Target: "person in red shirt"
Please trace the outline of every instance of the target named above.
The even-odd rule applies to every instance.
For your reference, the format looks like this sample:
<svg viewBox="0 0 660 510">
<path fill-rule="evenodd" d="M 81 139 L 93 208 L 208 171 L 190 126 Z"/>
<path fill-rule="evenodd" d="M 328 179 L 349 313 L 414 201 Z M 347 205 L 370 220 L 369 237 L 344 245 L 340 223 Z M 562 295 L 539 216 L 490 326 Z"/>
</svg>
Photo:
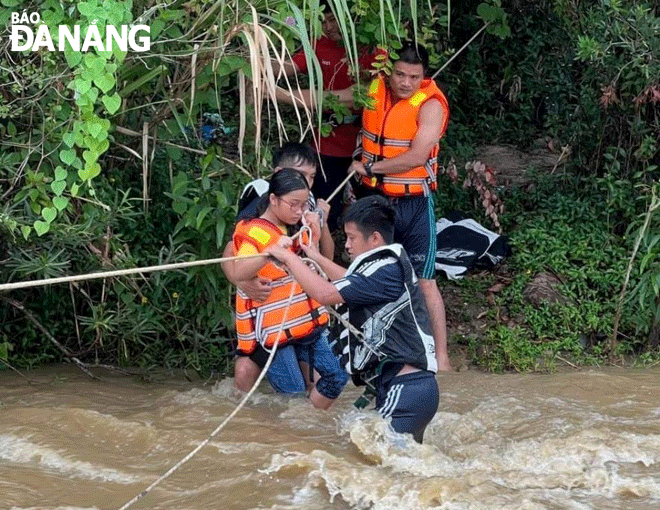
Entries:
<svg viewBox="0 0 660 510">
<path fill-rule="evenodd" d="M 316 197 L 325 199 L 336 189 L 346 176 L 352 161 L 352 156 L 360 130 L 360 110 L 352 110 L 352 115 L 346 116 L 339 123 L 331 115 L 330 122 L 336 121 L 330 134 L 323 137 L 317 135 L 316 147 L 319 153 L 322 170 L 317 173 L 312 190 Z M 349 74 L 348 61 L 337 21 L 328 4 L 321 0 L 324 16 L 322 27 L 323 36 L 315 42 L 314 51 L 321 66 L 324 91 L 338 91 L 346 89 L 353 85 L 353 80 Z M 306 58 L 303 50 L 293 55 L 291 62 L 284 65 L 281 70 L 290 77 L 298 72 L 307 74 L 308 70 Z M 342 193 L 338 193 L 330 203 L 331 208 L 328 223 L 331 230 L 337 228 L 337 220 L 341 212 Z M 360 70 L 369 70 L 375 59 L 373 54 L 364 48 L 359 58 Z M 288 102 L 292 101 L 284 94 L 279 94 L 278 98 Z"/>
</svg>

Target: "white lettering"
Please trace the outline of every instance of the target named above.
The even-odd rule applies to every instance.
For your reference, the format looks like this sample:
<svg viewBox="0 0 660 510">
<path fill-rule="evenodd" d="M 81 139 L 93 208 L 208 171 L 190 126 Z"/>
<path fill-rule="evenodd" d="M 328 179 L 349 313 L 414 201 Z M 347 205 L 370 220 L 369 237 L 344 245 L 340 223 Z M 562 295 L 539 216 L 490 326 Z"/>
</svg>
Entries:
<svg viewBox="0 0 660 510">
<path fill-rule="evenodd" d="M 58 25 L 57 50 L 64 51 L 70 47 L 72 51 L 79 51 L 86 52 L 94 49 L 98 51 L 112 51 L 113 47 L 125 52 L 131 50 L 137 52 L 150 51 L 150 27 L 146 25 L 138 25 L 134 26 L 122 25 L 118 27 L 111 25 L 105 26 L 105 45 L 98 26 L 93 24 L 87 28 L 81 47 L 81 25 Z M 11 12 L 11 19 L 12 23 L 10 37 L 11 51 L 39 51 L 42 47 L 52 52 L 56 50 L 48 25 L 43 24 L 38 26 L 35 34 L 34 29 L 25 23 L 35 20 L 40 21 L 38 13 L 29 14 L 24 11 L 22 15 L 17 12 Z"/>
<path fill-rule="evenodd" d="M 113 41 L 115 42 L 121 51 L 128 51 L 128 38 L 127 34 L 128 32 L 128 28 L 125 24 L 121 26 L 121 34 L 119 34 L 116 27 L 109 24 L 106 28 L 106 43 L 107 51 L 112 51 L 113 45 Z"/>
<path fill-rule="evenodd" d="M 68 42 L 71 47 L 72 51 L 80 51 L 80 25 L 74 25 L 73 28 L 74 32 L 71 35 L 70 27 L 66 25 L 59 25 L 59 40 L 58 47 L 59 51 L 65 51 L 65 43 Z"/>
<path fill-rule="evenodd" d="M 11 43 L 11 51 L 22 51 L 29 50 L 32 46 L 34 35 L 31 28 L 27 26 L 21 25 L 12 25 L 12 29 L 10 37 Z M 25 43 L 21 45 L 22 40 L 25 39 Z M 20 34 L 21 31 L 23 35 Z"/>
<path fill-rule="evenodd" d="M 40 47 L 44 46 L 50 51 L 55 51 L 55 48 L 53 44 L 49 30 L 47 25 L 43 24 L 38 28 L 32 48 L 32 51 L 37 51 Z"/>
<path fill-rule="evenodd" d="M 146 36 L 142 36 L 137 39 L 141 44 L 138 45 L 135 36 L 136 32 L 143 31 L 150 35 L 150 27 L 143 25 L 137 25 L 132 27 L 131 28 L 129 34 L 129 44 L 132 50 L 136 52 L 147 51 L 150 49 L 150 37 Z"/>
<path fill-rule="evenodd" d="M 84 40 L 81 50 L 83 52 L 87 52 L 90 46 L 94 46 L 99 51 L 105 51 L 98 27 L 95 25 L 91 25 L 88 29 L 87 33 Z"/>
<path fill-rule="evenodd" d="M 29 16 L 29 22 L 36 25 L 36 24 L 40 22 L 40 14 L 37 12 L 31 12 Z"/>
</svg>

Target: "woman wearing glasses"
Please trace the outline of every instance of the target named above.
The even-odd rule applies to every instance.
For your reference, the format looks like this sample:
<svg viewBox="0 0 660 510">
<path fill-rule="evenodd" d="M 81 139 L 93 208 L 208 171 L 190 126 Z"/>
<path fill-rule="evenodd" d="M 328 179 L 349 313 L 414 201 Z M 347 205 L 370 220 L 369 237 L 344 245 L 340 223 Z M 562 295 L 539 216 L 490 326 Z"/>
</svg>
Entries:
<svg viewBox="0 0 660 510">
<path fill-rule="evenodd" d="M 289 275 L 263 256 L 234 262 L 234 274 L 241 279 L 248 279 L 256 275 L 271 281 L 272 292 L 264 302 L 253 301 L 239 289 L 236 300 L 236 325 L 238 340 L 237 354 L 247 356 L 263 369 L 273 345 L 277 343 L 280 371 L 275 374 L 269 373 L 269 381 L 276 390 L 287 393 L 302 393 L 306 391 L 306 382 L 298 361 L 306 362 L 310 368 L 310 399 L 315 407 L 327 409 L 340 393 L 348 378 L 329 346 L 327 330 L 328 316 L 323 306 L 311 299 Z M 254 255 L 276 245 L 296 252 L 300 246 L 289 237 L 298 228 L 300 222 L 309 226 L 312 233 L 309 242 L 318 243 L 320 232 L 318 217 L 308 211 L 309 185 L 303 174 L 294 169 L 284 168 L 271 176 L 268 192 L 261 197 L 254 217 L 237 223 L 233 238 L 234 254 L 240 256 Z M 315 381 L 314 371 L 320 376 Z"/>
</svg>

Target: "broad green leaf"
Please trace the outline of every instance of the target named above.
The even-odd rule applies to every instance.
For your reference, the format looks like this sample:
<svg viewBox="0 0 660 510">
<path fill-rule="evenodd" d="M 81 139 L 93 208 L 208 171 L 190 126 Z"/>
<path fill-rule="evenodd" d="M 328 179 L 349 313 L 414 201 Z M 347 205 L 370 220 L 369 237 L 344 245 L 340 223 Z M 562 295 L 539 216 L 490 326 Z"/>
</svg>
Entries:
<svg viewBox="0 0 660 510">
<path fill-rule="evenodd" d="M 75 197 L 76 196 L 78 195 L 79 187 L 80 186 L 76 183 L 74 183 L 71 187 L 71 195 Z"/>
<path fill-rule="evenodd" d="M 83 79 L 84 78 L 76 78 L 75 83 L 76 89 L 79 94 L 85 94 L 91 87 L 91 81 Z"/>
<path fill-rule="evenodd" d="M 95 163 L 88 163 L 84 166 L 87 170 L 89 175 L 88 179 L 92 179 L 99 175 L 101 171 L 101 167 L 98 163 L 94 162 Z"/>
<path fill-rule="evenodd" d="M 64 54 L 68 65 L 72 68 L 76 67 L 80 62 L 82 58 L 82 53 L 78 51 L 73 51 L 68 44 L 65 48 Z"/>
<path fill-rule="evenodd" d="M 96 5 L 92 5 L 91 3 L 86 2 L 82 2 L 77 4 L 77 8 L 80 14 L 87 17 L 92 17 L 95 13 L 96 9 Z"/>
<path fill-rule="evenodd" d="M 122 63 L 126 57 L 128 52 L 126 51 L 122 51 L 117 45 L 113 45 L 113 49 L 112 51 L 115 58 L 118 63 Z"/>
<path fill-rule="evenodd" d="M 225 234 L 226 223 L 225 219 L 222 217 L 217 220 L 215 227 L 216 231 L 216 245 L 219 249 L 223 244 L 224 232 Z"/>
<path fill-rule="evenodd" d="M 174 201 L 172 205 L 173 210 L 178 214 L 181 215 L 185 214 L 185 213 L 187 209 L 187 205 L 185 202 L 181 201 Z"/>
<path fill-rule="evenodd" d="M 52 199 L 53 204 L 58 211 L 62 211 L 67 207 L 69 203 L 69 199 L 65 197 L 58 196 Z"/>
<path fill-rule="evenodd" d="M 85 127 L 86 131 L 92 135 L 95 138 L 99 135 L 103 128 L 102 127 L 100 123 L 96 118 L 85 123 Z"/>
<path fill-rule="evenodd" d="M 103 74 L 94 78 L 94 83 L 105 93 L 106 93 L 115 86 L 115 77 L 111 74 L 107 72 Z"/>
<path fill-rule="evenodd" d="M 50 207 L 46 207 L 42 209 L 42 215 L 45 220 L 49 223 L 50 223 L 57 217 L 57 213 L 56 209 Z"/>
<path fill-rule="evenodd" d="M 68 150 L 64 150 L 60 151 L 60 158 L 62 162 L 68 165 L 71 165 L 75 158 L 76 154 L 74 150 L 70 149 Z"/>
<path fill-rule="evenodd" d="M 21 227 L 21 231 L 24 238 L 26 240 L 28 239 L 30 234 L 32 230 L 32 227 L 24 225 L 24 226 Z"/>
<path fill-rule="evenodd" d="M 205 207 L 198 213 L 196 221 L 196 228 L 199 230 L 202 223 L 206 215 L 211 212 L 214 208 L 206 206 L 208 207 Z"/>
<path fill-rule="evenodd" d="M 150 35 L 153 41 L 159 34 L 160 34 L 165 26 L 165 24 L 163 20 L 160 19 L 156 19 L 151 22 L 150 27 Z"/>
<path fill-rule="evenodd" d="M 62 138 L 63 142 L 69 147 L 73 147 L 73 146 L 75 142 L 75 135 L 72 133 L 66 133 Z"/>
<path fill-rule="evenodd" d="M 107 133 L 102 131 L 101 133 L 100 139 L 89 137 L 85 137 L 85 143 L 86 147 L 93 151 L 97 152 L 99 155 L 104 153 L 109 147 L 109 142 L 107 138 Z"/>
<path fill-rule="evenodd" d="M 112 96 L 104 95 L 101 100 L 105 106 L 108 113 L 113 114 L 118 111 L 121 105 L 121 98 L 118 93 L 115 92 Z"/>
<path fill-rule="evenodd" d="M 83 153 L 83 159 L 89 164 L 94 163 L 98 158 L 98 153 L 94 151 L 86 150 Z"/>
<path fill-rule="evenodd" d="M 50 224 L 42 221 L 38 220 L 34 222 L 34 228 L 38 235 L 39 236 L 41 236 L 49 231 L 50 227 Z"/>
<path fill-rule="evenodd" d="M 55 180 L 58 181 L 62 181 L 66 179 L 68 174 L 67 170 L 66 170 L 60 166 L 57 166 L 55 170 Z"/>
<path fill-rule="evenodd" d="M 106 61 L 104 58 L 100 57 L 95 54 L 91 53 L 87 53 L 84 58 L 84 63 L 95 75 L 99 75 L 103 73 L 106 65 Z"/>
<path fill-rule="evenodd" d="M 66 182 L 63 180 L 57 180 L 52 182 L 50 186 L 53 191 L 58 197 L 61 196 L 66 187 Z"/>
</svg>

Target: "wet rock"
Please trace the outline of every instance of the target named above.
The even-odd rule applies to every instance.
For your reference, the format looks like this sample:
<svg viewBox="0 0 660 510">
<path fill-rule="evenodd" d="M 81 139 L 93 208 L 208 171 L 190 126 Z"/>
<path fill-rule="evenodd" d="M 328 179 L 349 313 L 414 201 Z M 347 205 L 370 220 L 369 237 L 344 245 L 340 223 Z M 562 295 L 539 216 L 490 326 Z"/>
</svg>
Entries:
<svg viewBox="0 0 660 510">
<path fill-rule="evenodd" d="M 544 271 L 537 274 L 527 285 L 523 291 L 523 295 L 526 300 L 536 305 L 539 305 L 544 303 L 548 304 L 559 303 L 566 304 L 569 300 L 561 293 L 560 286 L 563 283 L 559 277 L 549 272 Z"/>
</svg>

